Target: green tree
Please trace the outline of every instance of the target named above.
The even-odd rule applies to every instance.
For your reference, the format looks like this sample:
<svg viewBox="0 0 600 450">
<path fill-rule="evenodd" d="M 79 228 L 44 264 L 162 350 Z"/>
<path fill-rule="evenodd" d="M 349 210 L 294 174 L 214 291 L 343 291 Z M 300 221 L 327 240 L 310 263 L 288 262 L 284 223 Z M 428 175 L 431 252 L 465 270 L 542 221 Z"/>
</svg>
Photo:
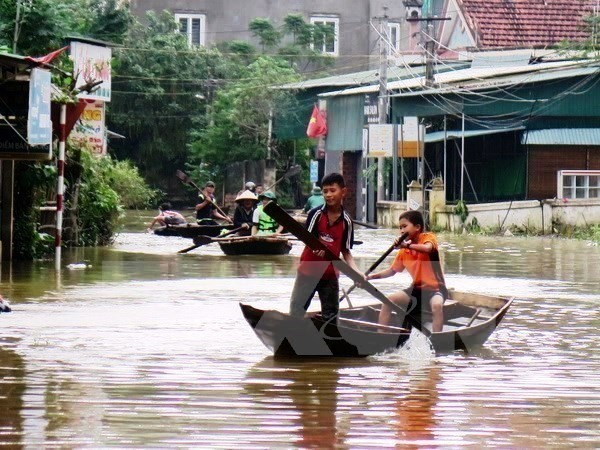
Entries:
<svg viewBox="0 0 600 450">
<path fill-rule="evenodd" d="M 223 78 L 235 75 L 235 70 L 229 70 L 229 63 L 218 50 L 199 47 L 189 48 L 185 37 L 177 32 L 177 24 L 171 14 L 164 12 L 160 15 L 148 14 L 149 25 L 145 26 L 138 23 L 133 26 L 125 40 L 124 47 L 115 50 L 113 85 L 113 97 L 107 117 L 110 128 L 127 138 L 114 144 L 116 156 L 120 159 L 130 159 L 140 167 L 141 172 L 150 183 L 166 191 L 173 191 L 179 185 L 173 175 L 177 169 L 182 167 L 187 158 L 187 146 L 191 129 L 202 128 L 206 125 L 207 105 Z"/>
<path fill-rule="evenodd" d="M 206 175 L 206 171 L 214 178 L 218 178 L 223 172 L 227 165 L 235 161 L 265 158 L 268 141 L 268 124 L 270 111 L 281 117 L 285 117 L 292 108 L 294 97 L 288 90 L 271 89 L 275 86 L 300 80 L 298 76 L 283 59 L 262 55 L 247 67 L 239 80 L 223 86 L 217 93 L 210 112 L 211 125 L 197 132 L 191 146 L 191 166 L 202 173 L 197 172 L 194 176 Z M 278 158 L 277 153 L 273 157 Z"/>
<path fill-rule="evenodd" d="M 263 52 L 267 49 L 273 48 L 279 44 L 282 36 L 280 32 L 277 31 L 268 18 L 256 18 L 251 21 L 248 28 L 253 32 L 254 36 L 258 37 L 260 43 L 263 48 Z"/>
</svg>

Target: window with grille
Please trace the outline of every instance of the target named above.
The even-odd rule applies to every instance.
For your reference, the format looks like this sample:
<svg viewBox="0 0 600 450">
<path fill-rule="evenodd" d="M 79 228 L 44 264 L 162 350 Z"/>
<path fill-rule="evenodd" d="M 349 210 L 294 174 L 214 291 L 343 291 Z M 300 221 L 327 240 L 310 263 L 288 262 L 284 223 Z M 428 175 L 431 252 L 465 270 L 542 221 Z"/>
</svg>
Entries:
<svg viewBox="0 0 600 450">
<path fill-rule="evenodd" d="M 577 199 L 600 199 L 600 170 L 562 170 L 558 172 L 558 198 Z"/>
<path fill-rule="evenodd" d="M 322 53 L 334 56 L 338 56 L 339 52 L 339 18 L 333 17 L 311 17 L 310 21 L 313 26 L 317 27 L 313 49 Z"/>
<path fill-rule="evenodd" d="M 205 15 L 197 14 L 175 14 L 175 18 L 179 25 L 179 32 L 187 37 L 189 46 L 205 45 Z"/>
</svg>

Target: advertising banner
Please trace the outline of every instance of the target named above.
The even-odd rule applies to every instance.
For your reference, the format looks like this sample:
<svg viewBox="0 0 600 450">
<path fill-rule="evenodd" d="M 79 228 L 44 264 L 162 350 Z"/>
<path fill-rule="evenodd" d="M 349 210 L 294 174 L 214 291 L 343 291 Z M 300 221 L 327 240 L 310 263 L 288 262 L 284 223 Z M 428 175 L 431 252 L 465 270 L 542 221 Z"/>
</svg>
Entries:
<svg viewBox="0 0 600 450">
<path fill-rule="evenodd" d="M 106 151 L 105 111 L 105 103 L 100 101 L 96 101 L 87 104 L 83 112 L 74 127 L 70 135 L 70 139 L 74 141 L 85 142 L 91 147 L 93 153 L 97 155 L 104 155 Z"/>
<path fill-rule="evenodd" d="M 52 140 L 51 103 L 51 75 L 49 71 L 43 70 L 35 67 L 31 72 L 30 81 L 28 118 L 27 125 L 27 142 L 31 145 L 50 145 Z"/>
<path fill-rule="evenodd" d="M 74 62 L 74 72 L 77 77 L 76 87 L 80 87 L 88 83 L 98 81 L 103 81 L 92 93 L 82 93 L 78 97 L 84 99 L 110 101 L 111 97 L 111 59 L 112 53 L 111 48 L 74 41 L 70 44 L 71 50 L 71 56 Z"/>
</svg>

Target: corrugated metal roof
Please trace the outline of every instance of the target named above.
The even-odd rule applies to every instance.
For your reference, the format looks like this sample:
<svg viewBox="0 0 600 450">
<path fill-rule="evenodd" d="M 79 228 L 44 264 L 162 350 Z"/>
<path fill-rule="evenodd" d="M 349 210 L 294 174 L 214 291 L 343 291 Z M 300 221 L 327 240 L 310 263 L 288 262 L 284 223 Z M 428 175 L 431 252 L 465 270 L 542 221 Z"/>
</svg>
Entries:
<svg viewBox="0 0 600 450">
<path fill-rule="evenodd" d="M 443 93 L 447 91 L 455 92 L 459 89 L 482 89 L 499 86 L 503 84 L 530 83 L 546 80 L 590 74 L 599 71 L 600 67 L 594 65 L 596 61 L 570 61 L 552 62 L 522 66 L 482 67 L 454 70 L 435 74 L 434 79 L 439 88 L 429 89 L 425 87 L 425 78 L 419 75 L 412 78 L 389 82 L 387 86 L 389 91 L 404 90 L 409 92 L 397 94 L 391 94 L 391 96 L 402 96 L 436 94 Z M 375 85 L 325 93 L 318 95 L 322 97 L 363 94 L 378 92 L 379 86 Z M 419 90 L 415 93 L 411 90 Z"/>
<path fill-rule="evenodd" d="M 462 130 L 448 130 L 447 132 L 439 131 L 426 134 L 425 139 L 425 143 L 430 143 L 444 141 L 445 135 L 447 140 L 454 139 L 458 139 L 462 138 Z M 489 129 L 471 130 L 465 130 L 464 135 L 465 138 L 486 135 L 509 132 L 523 130 L 526 128 L 524 127 L 514 127 L 512 128 Z"/>
<path fill-rule="evenodd" d="M 524 133 L 520 142 L 525 145 L 581 145 L 600 146 L 600 128 L 555 128 L 553 129 L 531 130 Z"/>
<path fill-rule="evenodd" d="M 322 78 L 305 80 L 300 82 L 286 84 L 276 87 L 282 89 L 305 89 L 327 87 L 338 87 L 350 86 L 354 87 L 362 85 L 378 85 L 379 79 L 379 70 L 370 70 L 366 71 L 336 75 Z M 408 78 L 412 78 L 416 75 L 422 76 L 425 71 L 425 65 L 420 66 L 402 67 L 394 67 L 388 68 L 388 81 L 398 80 Z M 471 63 L 462 61 L 460 62 L 448 62 L 446 67 L 441 67 L 439 72 L 454 70 L 467 66 Z M 374 90 L 377 91 L 378 87 Z"/>
</svg>

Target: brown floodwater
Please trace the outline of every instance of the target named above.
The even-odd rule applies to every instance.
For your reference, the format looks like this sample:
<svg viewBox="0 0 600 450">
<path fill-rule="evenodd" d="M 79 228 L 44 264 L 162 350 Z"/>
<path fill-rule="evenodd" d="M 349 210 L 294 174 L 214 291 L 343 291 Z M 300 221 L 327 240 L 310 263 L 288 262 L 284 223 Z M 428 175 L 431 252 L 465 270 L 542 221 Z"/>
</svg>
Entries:
<svg viewBox="0 0 600 450">
<path fill-rule="evenodd" d="M 448 285 L 459 290 L 517 297 L 511 309 L 485 346 L 475 352 L 433 356 L 424 338 L 415 332 L 404 349 L 363 359 L 275 361 L 244 320 L 237 304 L 242 301 L 270 308 L 286 309 L 302 244 L 295 244 L 290 255 L 273 257 L 227 257 L 215 243 L 182 255 L 175 252 L 192 244 L 190 240 L 141 233 L 146 225 L 130 225 L 109 248 L 65 250 L 60 273 L 55 273 L 53 261 L 1 265 L 0 291 L 12 301 L 13 312 L 0 315 L 0 447 L 13 448 L 229 448 L 480 448 L 484 446 L 510 448 L 598 448 L 600 444 L 600 248 L 587 242 L 560 239 L 439 235 Z M 360 229 L 356 236 L 365 242 L 353 251 L 363 271 L 388 248 L 396 231 Z M 404 274 L 376 282 L 379 289 L 388 293 L 407 285 L 410 279 Z M 354 291 L 352 300 L 367 300 L 366 294 Z M 343 286 L 352 284 L 342 276 Z"/>
</svg>

